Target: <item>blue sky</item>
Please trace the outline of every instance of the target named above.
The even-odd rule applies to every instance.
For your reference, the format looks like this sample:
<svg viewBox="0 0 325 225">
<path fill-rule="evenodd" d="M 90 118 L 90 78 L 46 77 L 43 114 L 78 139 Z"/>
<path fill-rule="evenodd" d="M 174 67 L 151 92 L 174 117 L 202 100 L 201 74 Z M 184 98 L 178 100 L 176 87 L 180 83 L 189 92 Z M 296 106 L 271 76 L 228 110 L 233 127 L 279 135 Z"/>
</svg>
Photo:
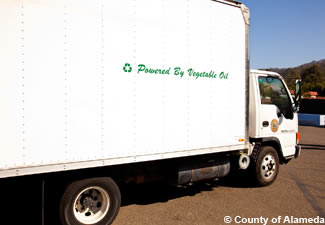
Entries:
<svg viewBox="0 0 325 225">
<path fill-rule="evenodd" d="M 325 0 L 240 0 L 249 7 L 251 16 L 250 39 L 250 52 L 251 68 L 257 69 L 275 67 L 283 68 L 284 67 L 293 67 L 316 60 L 325 59 Z"/>
</svg>

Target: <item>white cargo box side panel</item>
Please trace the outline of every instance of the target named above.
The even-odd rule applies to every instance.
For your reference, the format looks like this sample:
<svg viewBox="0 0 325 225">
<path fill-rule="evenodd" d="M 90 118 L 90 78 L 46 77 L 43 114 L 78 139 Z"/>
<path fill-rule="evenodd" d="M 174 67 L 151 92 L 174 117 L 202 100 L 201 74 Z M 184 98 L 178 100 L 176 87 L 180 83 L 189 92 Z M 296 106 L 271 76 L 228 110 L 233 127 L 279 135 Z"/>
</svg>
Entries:
<svg viewBox="0 0 325 225">
<path fill-rule="evenodd" d="M 1 1 L 0 14 L 1 31 L 0 42 L 0 59 L 3 63 L 0 67 L 0 166 L 1 170 L 34 167 L 27 173 L 37 173 L 37 168 L 48 165 L 41 173 L 64 169 L 75 163 L 71 168 L 106 165 L 116 160 L 121 163 L 236 149 L 246 147 L 238 140 L 245 137 L 245 22 L 240 8 L 208 0 L 154 1 L 140 0 L 117 1 L 83 0 L 53 1 L 22 1 Z M 160 70 L 160 74 L 138 72 L 144 65 L 147 69 Z M 210 77 L 197 77 L 194 73 L 205 74 Z M 224 74 L 223 80 L 218 76 Z"/>
<path fill-rule="evenodd" d="M 208 142 L 210 146 L 205 147 L 234 145 L 239 143 L 238 139 L 245 137 L 245 86 L 243 85 L 245 82 L 245 26 L 240 10 L 227 5 L 214 2 L 205 1 L 204 3 L 200 1 L 193 1 L 190 5 L 190 39 L 189 43 L 190 47 L 190 65 L 194 70 L 211 72 L 209 70 L 214 70 L 217 74 L 218 79 L 193 79 L 189 78 L 190 86 L 190 105 L 189 114 L 191 123 L 190 132 L 190 143 L 195 148 L 199 148 Z M 223 80 L 219 76 L 222 71 L 228 78 Z M 198 10 L 205 13 L 200 15 L 200 19 L 197 19 L 198 15 Z"/>
<path fill-rule="evenodd" d="M 1 124 L 6 124 L 0 128 L 1 141 L 1 152 L 0 167 L 21 167 L 62 163 L 76 161 L 93 159 L 95 155 L 99 157 L 101 153 L 101 126 L 100 122 L 101 82 L 101 29 L 100 4 L 94 5 L 87 2 L 80 3 L 69 1 L 3 1 L 1 8 L 1 27 L 5 28 L 1 40 L 1 49 L 5 50 L 1 57 L 2 61 L 1 74 Z"/>
<path fill-rule="evenodd" d="M 153 2 L 137 1 L 134 9 L 130 7 L 125 16 L 134 24 L 125 36 L 129 38 L 124 42 L 115 42 L 122 49 L 125 43 L 134 43 L 128 47 L 134 51 L 127 50 L 119 59 L 116 55 L 111 56 L 117 62 L 111 66 L 117 70 L 113 74 L 119 74 L 118 78 L 127 76 L 133 79 L 134 85 L 133 96 L 124 97 L 131 100 L 126 105 L 134 105 L 133 111 L 134 121 L 133 134 L 129 140 L 133 144 L 132 149 L 137 155 L 169 152 L 239 144 L 238 139 L 245 137 L 245 85 L 245 26 L 241 9 L 209 1 L 174 1 Z M 192 68 L 197 72 L 206 72 L 215 71 L 217 79 L 201 78 L 197 79 L 188 75 L 188 70 Z M 148 68 L 170 70 L 169 75 L 138 72 L 139 64 L 143 64 Z M 126 73 L 120 69 L 126 63 L 130 63 L 133 69 L 130 73 Z M 180 68 L 184 73 L 183 77 L 174 74 L 176 66 Z M 222 72 L 229 74 L 228 79 L 220 79 L 218 75 Z M 117 21 L 117 16 L 106 20 Z M 114 120 L 118 124 L 124 121 Z M 121 66 L 116 68 L 115 64 Z M 110 55 L 108 51 L 106 55 Z"/>
<path fill-rule="evenodd" d="M 62 67 L 64 63 L 63 58 L 64 47 L 63 42 L 63 19 L 59 19 L 63 11 L 63 6 L 57 5 L 53 7 L 36 4 L 26 4 L 22 1 L 1 1 L 0 21 L 1 25 L 0 47 L 1 51 L 0 82 L 0 125 L 0 148 L 1 152 L 0 163 L 1 168 L 19 167 L 37 164 L 57 163 L 59 161 L 65 161 L 62 157 L 65 149 L 63 139 L 64 124 L 63 89 L 64 72 Z"/>
</svg>

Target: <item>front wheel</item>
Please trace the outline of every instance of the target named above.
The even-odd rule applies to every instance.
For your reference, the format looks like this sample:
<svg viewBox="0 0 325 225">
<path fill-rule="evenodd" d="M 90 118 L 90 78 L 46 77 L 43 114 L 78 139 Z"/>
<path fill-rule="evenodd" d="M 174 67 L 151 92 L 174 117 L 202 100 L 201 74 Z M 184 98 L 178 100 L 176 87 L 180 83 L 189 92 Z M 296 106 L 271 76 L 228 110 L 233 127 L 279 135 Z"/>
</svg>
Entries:
<svg viewBox="0 0 325 225">
<path fill-rule="evenodd" d="M 117 215 L 120 207 L 121 198 L 119 189 L 115 182 L 110 178 L 95 178 L 82 180 L 71 183 L 67 188 L 62 197 L 60 204 L 60 216 L 61 222 L 65 225 L 108 225 L 112 223 Z"/>
<path fill-rule="evenodd" d="M 270 146 L 265 146 L 261 148 L 261 149 L 256 162 L 255 165 L 255 171 L 254 169 L 256 181 L 259 186 L 267 186 L 273 183 L 278 175 L 280 163 L 279 164 L 279 159 L 277 151 L 272 147 Z"/>
</svg>

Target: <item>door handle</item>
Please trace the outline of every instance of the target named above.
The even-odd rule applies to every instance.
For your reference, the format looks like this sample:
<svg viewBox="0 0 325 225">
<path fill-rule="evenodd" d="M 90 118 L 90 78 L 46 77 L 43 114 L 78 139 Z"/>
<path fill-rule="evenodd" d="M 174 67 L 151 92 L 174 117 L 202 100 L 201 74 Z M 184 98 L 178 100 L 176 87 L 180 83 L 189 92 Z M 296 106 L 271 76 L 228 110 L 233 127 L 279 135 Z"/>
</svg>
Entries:
<svg viewBox="0 0 325 225">
<path fill-rule="evenodd" d="M 262 127 L 268 127 L 269 126 L 269 122 L 267 121 L 263 121 L 262 125 L 264 126 Z"/>
</svg>

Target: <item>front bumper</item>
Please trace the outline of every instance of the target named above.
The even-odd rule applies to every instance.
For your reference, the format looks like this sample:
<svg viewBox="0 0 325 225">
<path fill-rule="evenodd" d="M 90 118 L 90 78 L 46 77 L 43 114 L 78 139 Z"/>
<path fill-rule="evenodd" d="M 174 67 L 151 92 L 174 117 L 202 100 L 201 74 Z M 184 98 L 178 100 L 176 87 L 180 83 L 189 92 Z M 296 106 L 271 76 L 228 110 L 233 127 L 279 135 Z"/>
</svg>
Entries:
<svg viewBox="0 0 325 225">
<path fill-rule="evenodd" d="M 301 152 L 301 146 L 300 145 L 296 145 L 295 148 L 296 149 L 295 154 L 295 158 L 298 158 L 300 156 Z"/>
</svg>

